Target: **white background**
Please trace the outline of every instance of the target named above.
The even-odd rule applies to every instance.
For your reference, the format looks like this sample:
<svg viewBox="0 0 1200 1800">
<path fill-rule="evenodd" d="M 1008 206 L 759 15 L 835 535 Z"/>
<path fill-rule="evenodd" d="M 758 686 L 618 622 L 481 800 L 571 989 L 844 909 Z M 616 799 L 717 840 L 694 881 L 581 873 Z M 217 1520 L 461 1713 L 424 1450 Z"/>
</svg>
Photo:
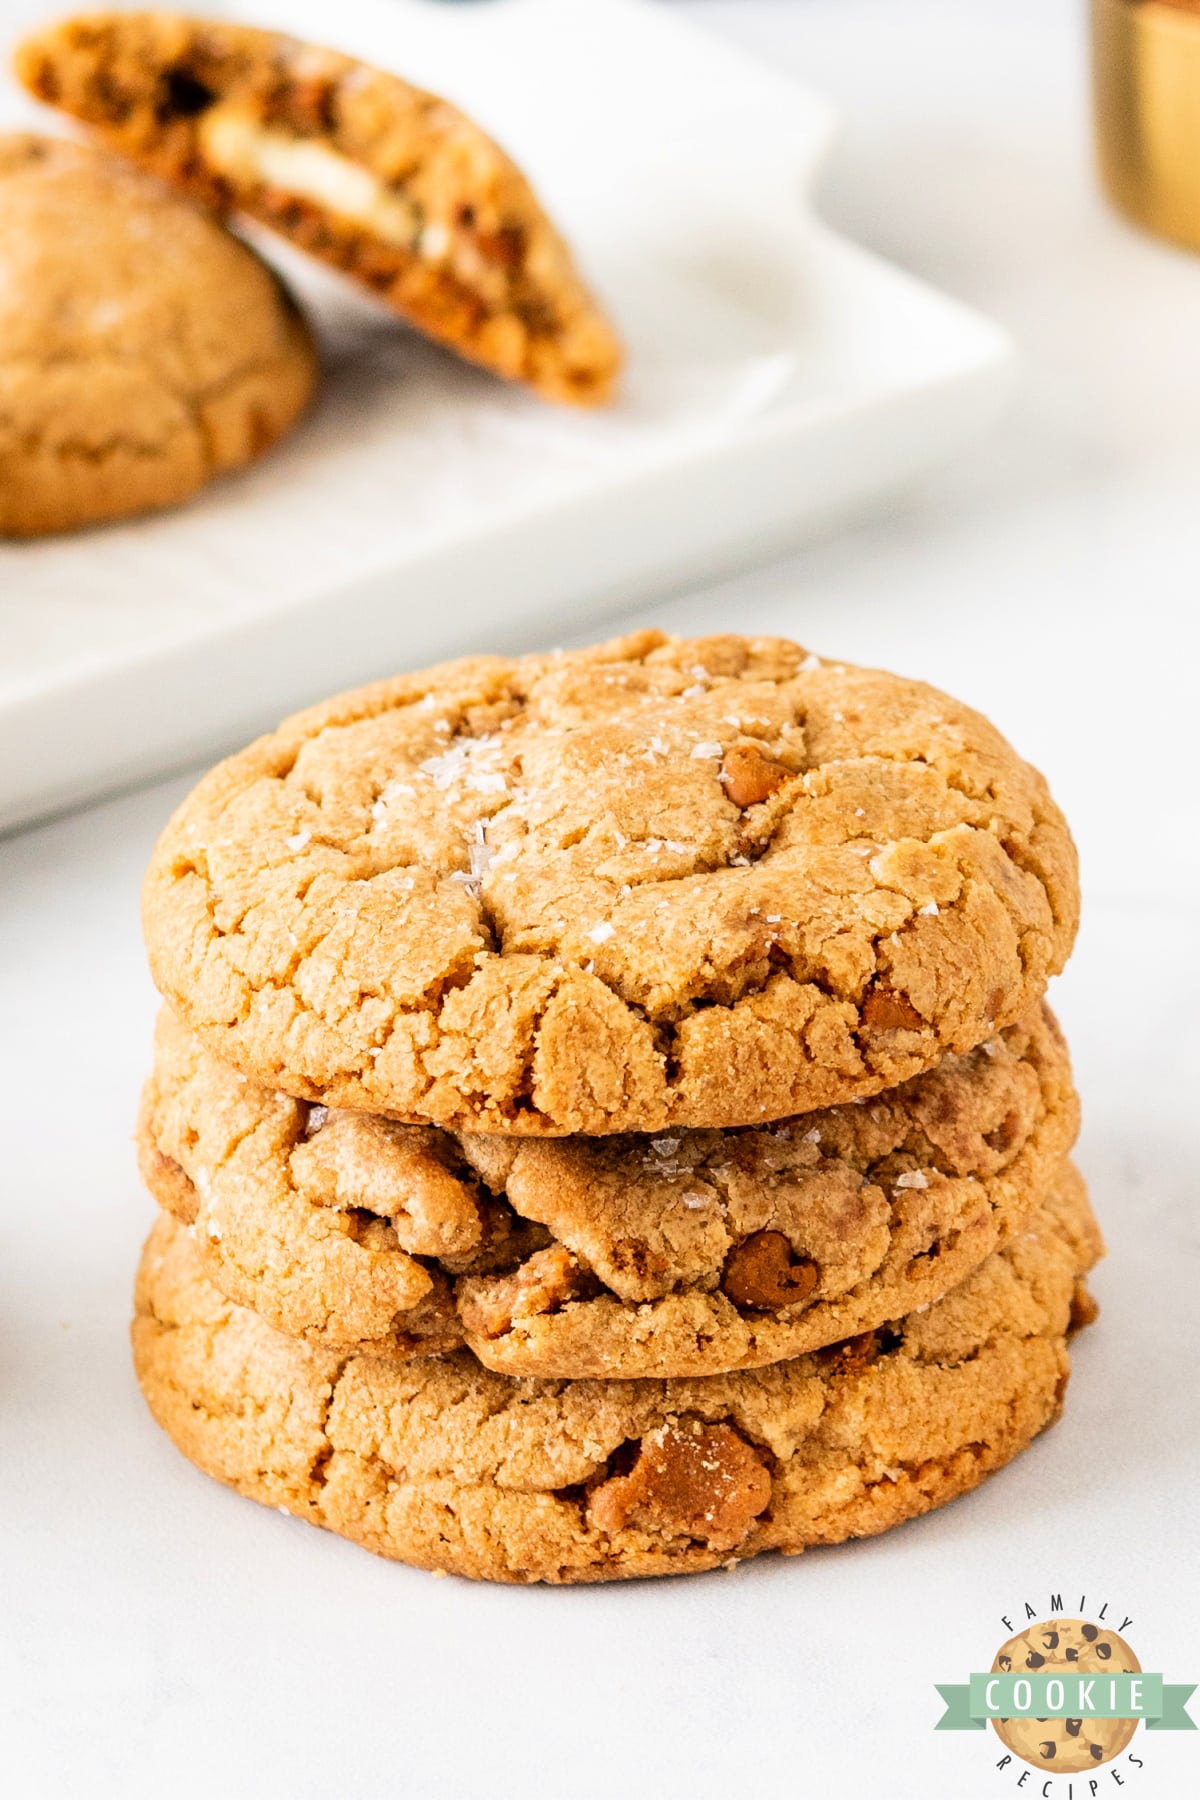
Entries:
<svg viewBox="0 0 1200 1800">
<path fill-rule="evenodd" d="M 1049 775 L 1081 842 L 1087 910 L 1077 955 L 1053 996 L 1073 1045 L 1086 1114 L 1081 1156 L 1111 1248 L 1095 1283 L 1104 1314 L 1079 1345 L 1065 1421 L 981 1493 L 879 1541 L 685 1581 L 574 1591 L 479 1588 L 394 1567 L 235 1498 L 192 1472 L 148 1422 L 129 1370 L 124 1336 L 131 1273 L 151 1209 L 137 1187 L 129 1135 L 154 1006 L 139 947 L 136 888 L 156 831 L 189 782 L 164 784 L 0 843 L 0 1230 L 0 1777 L 17 1796 L 508 1796 L 787 1796 L 967 1800 L 1042 1789 L 996 1772 L 993 1737 L 933 1735 L 936 1681 L 961 1680 L 1007 1636 L 999 1615 L 1061 1588 L 1121 1611 L 1144 1664 L 1177 1681 L 1200 1678 L 1197 1551 L 1200 1224 L 1191 1153 L 1200 1067 L 1196 770 L 1200 568 L 1200 263 L 1141 238 L 1104 212 L 1089 174 L 1081 9 L 1054 0 L 692 0 L 680 8 L 788 65 L 845 106 L 846 126 L 821 201 L 838 226 L 1001 319 L 1025 358 L 1017 404 L 995 436 L 886 517 L 788 561 L 629 617 L 681 630 L 780 630 L 825 652 L 926 676 L 985 709 Z M 1102 1770 L 1099 1791 L 1175 1799 L 1198 1788 L 1199 1740 L 1139 1733 L 1123 1791 Z"/>
</svg>

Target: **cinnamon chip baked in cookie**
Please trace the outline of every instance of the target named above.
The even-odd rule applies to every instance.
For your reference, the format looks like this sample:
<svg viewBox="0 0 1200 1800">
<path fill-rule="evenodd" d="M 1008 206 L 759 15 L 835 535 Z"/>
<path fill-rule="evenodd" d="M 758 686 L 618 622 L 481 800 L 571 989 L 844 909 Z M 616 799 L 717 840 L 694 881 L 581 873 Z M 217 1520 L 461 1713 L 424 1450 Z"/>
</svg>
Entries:
<svg viewBox="0 0 1200 1800">
<path fill-rule="evenodd" d="M 620 344 L 575 271 L 569 252 L 516 166 L 480 129 L 449 103 L 381 70 L 274 32 L 152 11 L 75 17 L 31 36 L 18 51 L 17 72 L 35 96 L 89 124 L 114 148 L 216 210 L 238 209 L 364 285 L 430 336 L 507 378 L 527 382 L 548 398 L 592 405 L 610 397 L 621 359 Z"/>
<path fill-rule="evenodd" d="M 138 1377 L 154 1417 L 193 1463 L 239 1491 L 419 1567 L 508 1582 L 576 1582 L 700 1570 L 776 1548 L 787 1553 L 882 1531 L 975 1487 L 1057 1417 L 1069 1372 L 1066 1337 L 1094 1311 L 1080 1280 L 1101 1249 L 1080 1178 L 1067 1166 L 1055 1194 L 1025 1233 L 932 1307 L 827 1350 L 762 1370 L 692 1381 L 582 1382 L 512 1381 L 481 1368 L 468 1354 L 404 1363 L 319 1350 L 278 1333 L 209 1284 L 187 1232 L 173 1220 L 161 1219 L 147 1243 L 137 1284 L 133 1344 Z"/>
<path fill-rule="evenodd" d="M 277 278 L 250 249 L 202 213 L 142 174 L 84 146 L 24 133 L 0 135 L 0 535 L 26 536 L 65 530 L 181 502 L 215 476 L 255 459 L 294 422 L 311 397 L 318 369 L 310 333 Z"/>
<path fill-rule="evenodd" d="M 936 1300 L 1022 1229 L 1043 1202 L 1075 1137 L 1078 1111 L 1065 1046 L 1051 1016 L 1042 1008 L 1023 1023 L 871 1102 L 806 1115 L 779 1126 L 654 1136 L 532 1141 L 445 1132 L 299 1103 L 224 1066 L 165 1010 L 158 1024 L 154 1073 L 146 1088 L 139 1139 L 144 1178 L 162 1205 L 191 1226 L 204 1272 L 229 1298 L 256 1309 L 271 1325 L 325 1347 L 396 1357 L 440 1353 L 465 1339 L 483 1363 L 506 1374 L 576 1377 L 703 1376 L 785 1360 Z"/>
<path fill-rule="evenodd" d="M 538 1136 L 744 1126 L 872 1095 L 973 1047 L 1026 1015 L 1070 951 L 1079 912 L 1075 848 L 1043 780 L 979 714 L 918 681 L 824 661 L 786 640 L 724 636 L 686 641 L 649 631 L 588 650 L 515 659 L 477 657 L 375 685 L 303 712 L 209 773 L 167 826 L 148 872 L 143 909 L 152 971 L 163 994 L 217 1055 L 296 1098 L 463 1130 Z"/>
</svg>

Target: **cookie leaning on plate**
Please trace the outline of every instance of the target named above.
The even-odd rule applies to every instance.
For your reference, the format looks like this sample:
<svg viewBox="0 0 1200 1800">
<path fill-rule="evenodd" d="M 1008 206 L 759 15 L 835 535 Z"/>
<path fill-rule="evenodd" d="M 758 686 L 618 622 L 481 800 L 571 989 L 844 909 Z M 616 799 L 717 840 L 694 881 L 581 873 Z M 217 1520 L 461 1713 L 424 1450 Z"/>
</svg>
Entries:
<svg viewBox="0 0 1200 1800">
<path fill-rule="evenodd" d="M 938 1303 L 875 1333 L 769 1369 L 688 1382 L 514 1382 L 480 1368 L 468 1354 L 400 1365 L 368 1356 L 343 1357 L 299 1344 L 228 1301 L 205 1279 L 186 1231 L 166 1218 L 151 1232 L 138 1277 L 133 1342 L 138 1378 L 155 1419 L 195 1464 L 240 1491 L 419 1567 L 509 1582 L 572 1582 L 700 1570 L 776 1548 L 787 1552 L 883 1531 L 975 1487 L 1057 1417 L 1069 1372 L 1065 1337 L 1094 1311 L 1079 1279 L 1101 1251 L 1080 1177 L 1067 1165 L 1058 1191 L 1025 1234 Z"/>
<path fill-rule="evenodd" d="M 443 1352 L 465 1339 L 483 1363 L 506 1374 L 556 1377 L 668 1377 L 718 1374 L 795 1357 L 935 1301 L 1023 1228 L 1049 1192 L 1076 1134 L 1078 1112 L 1065 1045 L 1047 1010 L 867 1104 L 811 1113 L 784 1125 L 650 1137 L 536 1140 L 474 1136 L 392 1123 L 366 1113 L 311 1107 L 252 1081 L 218 1061 L 164 1009 L 139 1127 L 139 1154 L 146 1183 L 165 1208 L 191 1227 L 202 1270 L 228 1298 L 253 1308 L 273 1326 L 325 1348 L 400 1358 Z"/>
<path fill-rule="evenodd" d="M 237 208 L 363 284 L 431 336 L 510 379 L 525 380 L 549 398 L 590 404 L 609 398 L 621 360 L 620 344 L 580 281 L 567 250 L 518 168 L 482 131 L 449 103 L 368 65 L 273 32 L 158 13 L 100 13 L 70 19 L 29 37 L 17 53 L 17 72 L 34 95 L 95 127 L 111 146 L 216 209 Z"/>
<path fill-rule="evenodd" d="M 310 334 L 279 281 L 251 250 L 185 201 L 133 169 L 82 145 L 21 133 L 0 136 L 0 534 L 25 536 L 69 529 L 183 501 L 213 477 L 253 460 L 292 424 L 312 394 L 318 368 Z"/>
<path fill-rule="evenodd" d="M 295 1097 L 466 1130 L 557 1135 L 745 1125 L 868 1096 L 970 1048 L 1026 1015 L 1070 952 L 1079 911 L 1074 845 L 1043 780 L 980 715 L 918 681 L 823 661 L 785 640 L 726 636 L 684 641 L 648 632 L 585 651 L 518 659 L 472 658 L 347 694 L 301 714 L 211 771 L 167 825 L 146 878 L 143 913 L 153 976 L 165 996 L 217 1055 Z"/>
</svg>

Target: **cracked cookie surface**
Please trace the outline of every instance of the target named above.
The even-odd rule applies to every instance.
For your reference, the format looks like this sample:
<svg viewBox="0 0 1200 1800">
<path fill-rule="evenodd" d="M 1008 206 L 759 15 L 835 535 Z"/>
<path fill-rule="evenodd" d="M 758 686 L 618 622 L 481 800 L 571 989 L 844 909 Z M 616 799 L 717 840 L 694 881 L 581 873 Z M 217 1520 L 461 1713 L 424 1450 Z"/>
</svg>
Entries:
<svg viewBox="0 0 1200 1800">
<path fill-rule="evenodd" d="M 870 1102 L 809 1114 L 780 1126 L 641 1137 L 526 1140 L 448 1133 L 300 1103 L 223 1065 L 164 1008 L 138 1136 L 143 1173 L 160 1204 L 190 1225 L 207 1274 L 229 1297 L 260 1312 L 273 1326 L 327 1347 L 389 1355 L 434 1354 L 465 1338 L 482 1362 L 505 1373 L 574 1378 L 701 1375 L 764 1365 L 817 1348 L 937 1299 L 1022 1228 L 1044 1199 L 1076 1134 L 1078 1109 L 1062 1034 L 1045 1008 L 974 1050 Z"/>
<path fill-rule="evenodd" d="M 168 824 L 146 877 L 143 920 L 157 985 L 218 1055 L 299 1098 L 467 1130 L 538 1136 L 754 1124 L 874 1094 L 986 1039 L 1026 1014 L 1070 951 L 1079 912 L 1074 845 L 1044 782 L 982 717 L 928 686 L 890 674 L 822 661 L 786 640 L 725 636 L 679 641 L 651 631 L 588 650 L 519 659 L 473 658 L 366 688 L 300 714 L 209 773 Z"/>
<path fill-rule="evenodd" d="M 1058 1414 L 1069 1371 L 1066 1337 L 1092 1314 L 1080 1278 L 1101 1250 L 1079 1176 L 1068 1167 L 1056 1192 L 1024 1236 L 992 1256 L 962 1285 L 926 1310 L 822 1352 L 760 1370 L 690 1381 L 514 1381 L 482 1369 L 468 1353 L 402 1364 L 317 1350 L 269 1329 L 257 1315 L 228 1301 L 205 1279 L 186 1230 L 164 1217 L 149 1236 L 138 1278 L 132 1343 L 138 1378 L 156 1419 L 194 1464 L 240 1491 L 419 1567 L 508 1582 L 573 1582 L 699 1570 L 773 1549 L 789 1552 L 883 1531 L 965 1492 L 1014 1456 Z"/>
<path fill-rule="evenodd" d="M 186 202 L 127 166 L 84 146 L 23 133 L 0 135 L 0 535 L 28 536 L 70 529 L 181 502 L 215 476 L 253 460 L 293 423 L 310 398 L 318 369 L 308 330 L 275 276 L 249 248 Z"/>
<path fill-rule="evenodd" d="M 235 207 L 361 284 L 432 337 L 509 379 L 522 380 L 552 399 L 591 404 L 609 398 L 621 361 L 620 344 L 577 274 L 568 251 L 518 168 L 477 126 L 449 103 L 371 66 L 274 32 L 159 13 L 98 13 L 65 20 L 29 37 L 17 51 L 17 73 L 38 98 L 88 123 L 114 148 L 219 212 Z"/>
</svg>

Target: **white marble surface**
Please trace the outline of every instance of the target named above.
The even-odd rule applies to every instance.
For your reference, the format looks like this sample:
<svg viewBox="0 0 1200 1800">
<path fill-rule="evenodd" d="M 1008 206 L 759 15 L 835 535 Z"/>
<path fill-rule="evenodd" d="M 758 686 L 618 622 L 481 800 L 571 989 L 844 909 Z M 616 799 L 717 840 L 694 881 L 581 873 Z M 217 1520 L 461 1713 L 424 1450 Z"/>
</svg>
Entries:
<svg viewBox="0 0 1200 1800">
<path fill-rule="evenodd" d="M 20 1796 L 488 1796 L 758 1796 L 972 1800 L 1019 1791 L 990 1737 L 934 1735 L 935 1681 L 960 1680 L 1006 1636 L 999 1615 L 1060 1588 L 1121 1608 L 1144 1663 L 1175 1680 L 1200 1679 L 1196 1634 L 1200 1225 L 1190 1143 L 1200 1071 L 1196 753 L 1200 492 L 1200 264 L 1138 237 L 1103 211 L 1087 167 L 1082 25 L 1064 0 L 692 0 L 686 10 L 797 69 L 847 108 L 823 202 L 836 223 L 1010 325 L 1026 357 L 1018 402 L 996 436 L 887 517 L 799 557 L 635 615 L 675 628 L 784 630 L 824 650 L 929 676 L 985 709 L 1047 771 L 1079 834 L 1086 919 L 1075 959 L 1054 995 L 1074 1048 L 1086 1119 L 1080 1154 L 1111 1244 L 1096 1284 L 1104 1316 L 1081 1343 L 1065 1421 L 1007 1473 L 943 1513 L 876 1542 L 685 1582 L 574 1592 L 480 1589 L 392 1567 L 239 1500 L 193 1474 L 146 1420 L 123 1342 L 130 1275 L 150 1208 L 136 1186 L 129 1133 L 154 1004 L 140 958 L 136 885 L 155 833 L 186 780 L 133 795 L 0 843 L 0 1232 L 0 1730 L 7 1791 Z M 1196 1789 L 1200 1742 L 1140 1731 L 1124 1792 L 1172 1799 Z"/>
</svg>

